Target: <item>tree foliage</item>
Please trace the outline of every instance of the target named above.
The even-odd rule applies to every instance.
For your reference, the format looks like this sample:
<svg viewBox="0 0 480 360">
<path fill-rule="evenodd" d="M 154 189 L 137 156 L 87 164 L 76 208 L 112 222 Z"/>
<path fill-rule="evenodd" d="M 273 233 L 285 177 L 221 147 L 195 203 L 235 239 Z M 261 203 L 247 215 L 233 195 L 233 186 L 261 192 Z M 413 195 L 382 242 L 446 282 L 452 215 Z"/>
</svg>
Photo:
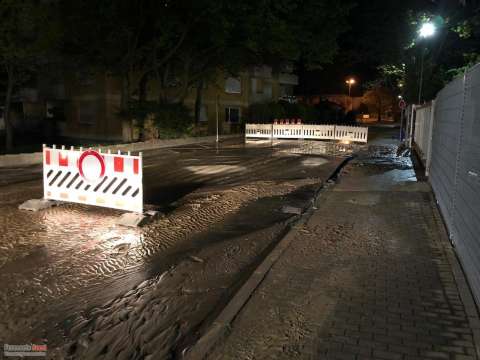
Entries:
<svg viewBox="0 0 480 360">
<path fill-rule="evenodd" d="M 362 101 L 367 107 L 369 112 L 375 114 L 377 117 L 378 121 L 382 121 L 382 118 L 386 111 L 395 109 L 396 105 L 395 102 L 396 99 L 393 92 L 390 88 L 386 87 L 379 83 L 373 83 L 363 95 Z"/>
<path fill-rule="evenodd" d="M 55 49 L 57 43 L 60 39 L 58 24 L 58 15 L 56 5 L 45 2 L 37 2 L 26 0 L 1 0 L 0 5 L 0 48 L 0 72 L 5 81 L 5 98 L 4 117 L 6 133 L 6 148 L 8 152 L 13 146 L 13 126 L 10 119 L 10 106 L 13 93 L 17 86 L 28 80 L 35 70 L 42 66 Z"/>
<path fill-rule="evenodd" d="M 125 107 L 133 94 L 144 98 L 148 82 L 153 79 L 158 83 L 160 88 L 159 101 L 181 101 L 188 90 L 201 81 L 212 81 L 220 70 L 234 74 L 253 64 L 269 64 L 279 68 L 286 61 L 302 61 L 313 67 L 330 60 L 337 50 L 336 39 L 346 26 L 345 16 L 350 7 L 344 3 L 328 0 L 247 0 L 239 2 L 226 0 L 189 0 L 165 1 L 145 0 L 140 2 L 131 0 L 80 0 L 75 2 L 63 1 L 63 7 L 68 43 L 66 48 L 72 56 L 91 66 L 101 66 L 108 72 L 121 76 L 124 81 L 124 99 L 122 103 Z M 171 86 L 174 81 L 179 90 L 173 99 L 166 99 L 167 91 L 162 91 Z"/>
<path fill-rule="evenodd" d="M 425 6 L 421 9 L 413 8 L 408 12 L 408 16 L 403 21 L 407 27 L 408 41 L 402 46 L 396 47 L 400 52 L 398 57 L 395 61 L 388 63 L 404 70 L 400 75 L 398 83 L 403 88 L 397 87 L 396 92 L 401 92 L 406 100 L 413 103 L 418 101 L 421 73 L 423 67 L 422 96 L 421 102 L 433 99 L 439 90 L 454 77 L 463 73 L 465 69 L 480 61 L 480 7 L 473 2 L 469 2 L 465 5 L 452 2 L 440 7 Z M 436 26 L 437 30 L 434 36 L 424 39 L 419 36 L 418 31 L 422 24 L 428 21 L 433 22 Z M 380 73 L 380 79 L 385 74 Z"/>
<path fill-rule="evenodd" d="M 127 117 L 133 101 L 144 102 L 151 99 L 150 89 L 157 88 L 158 104 L 182 103 L 188 92 L 196 86 L 199 101 L 204 84 L 216 81 L 221 74 L 236 75 L 253 65 L 269 65 L 279 72 L 286 62 L 293 63 L 301 62 L 311 69 L 331 60 L 338 49 L 337 38 L 346 29 L 348 13 L 351 7 L 351 1 L 317 0 L 245 0 L 241 1 L 221 0 L 66 0 L 44 1 L 20 0 L 0 0 L 2 19 L 0 26 L 0 60 L 7 71 L 18 83 L 22 70 L 27 71 L 45 57 L 44 52 L 52 47 L 42 40 L 54 34 L 61 40 L 61 56 L 64 66 L 74 71 L 85 69 L 94 72 L 102 72 L 121 80 L 121 97 L 119 113 Z M 48 7 L 55 8 L 55 12 L 50 13 L 43 10 Z"/>
</svg>

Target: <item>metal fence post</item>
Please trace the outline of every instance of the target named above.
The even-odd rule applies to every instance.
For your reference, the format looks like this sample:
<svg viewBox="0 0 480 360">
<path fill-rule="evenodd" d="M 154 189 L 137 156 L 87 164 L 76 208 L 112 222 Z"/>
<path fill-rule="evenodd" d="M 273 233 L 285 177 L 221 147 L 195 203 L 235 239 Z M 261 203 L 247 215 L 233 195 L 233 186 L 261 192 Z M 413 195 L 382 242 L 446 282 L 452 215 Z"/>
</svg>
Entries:
<svg viewBox="0 0 480 360">
<path fill-rule="evenodd" d="M 409 119 L 409 138 L 408 140 L 409 144 L 409 148 L 413 147 L 412 146 L 413 137 L 414 121 L 414 114 L 416 107 L 416 105 L 412 105 L 412 107 Z"/>
</svg>

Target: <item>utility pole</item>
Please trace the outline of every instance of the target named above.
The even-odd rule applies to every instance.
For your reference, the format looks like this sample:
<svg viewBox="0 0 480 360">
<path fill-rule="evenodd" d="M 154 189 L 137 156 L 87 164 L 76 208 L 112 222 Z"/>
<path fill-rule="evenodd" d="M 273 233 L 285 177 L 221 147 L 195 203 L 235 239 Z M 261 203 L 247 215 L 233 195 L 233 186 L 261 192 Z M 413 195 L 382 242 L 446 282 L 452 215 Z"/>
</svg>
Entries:
<svg viewBox="0 0 480 360">
<path fill-rule="evenodd" d="M 355 79 L 351 78 L 345 81 L 348 86 L 348 94 L 350 102 L 350 111 L 353 111 L 353 101 L 351 95 L 351 88 L 354 83 L 355 85 Z"/>
<path fill-rule="evenodd" d="M 424 64 L 424 60 L 425 54 L 427 50 L 425 47 L 422 51 L 421 60 L 420 74 L 419 85 L 418 100 L 417 104 L 421 105 L 422 94 L 423 80 Z"/>
<path fill-rule="evenodd" d="M 219 138 L 219 95 L 217 95 L 216 98 L 216 142 L 218 148 Z"/>
<path fill-rule="evenodd" d="M 430 22 L 425 22 L 422 26 L 419 31 L 420 38 L 426 39 L 434 35 L 436 31 L 436 27 L 434 23 Z M 420 105 L 421 104 L 422 96 L 423 78 L 424 66 L 424 59 L 427 49 L 426 45 L 423 49 L 422 47 L 421 62 L 420 75 L 419 84 L 418 103 L 416 104 Z"/>
</svg>

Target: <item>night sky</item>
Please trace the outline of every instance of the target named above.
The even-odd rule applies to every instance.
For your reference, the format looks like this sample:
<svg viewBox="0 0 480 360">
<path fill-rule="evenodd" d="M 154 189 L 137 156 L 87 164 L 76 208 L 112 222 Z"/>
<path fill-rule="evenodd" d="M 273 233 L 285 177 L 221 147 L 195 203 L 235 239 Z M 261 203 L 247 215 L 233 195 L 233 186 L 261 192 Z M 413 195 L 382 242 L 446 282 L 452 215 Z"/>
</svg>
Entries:
<svg viewBox="0 0 480 360">
<path fill-rule="evenodd" d="M 395 0 L 358 0 L 350 12 L 349 19 L 350 28 L 343 33 L 338 40 L 339 47 L 337 55 L 330 64 L 326 64 L 320 69 L 307 71 L 300 66 L 299 71 L 299 85 L 296 90 L 299 95 L 327 94 L 336 93 L 348 93 L 348 88 L 344 81 L 351 76 L 358 82 L 352 87 L 352 95 L 357 96 L 362 95 L 363 85 L 367 82 L 375 79 L 378 73 L 377 69 L 379 65 L 398 61 L 400 54 L 394 51 L 400 51 L 407 37 L 414 35 L 408 33 L 409 29 L 407 13 L 411 12 L 418 13 L 423 11 L 440 12 L 449 5 L 459 1 L 449 0 L 405 0 L 401 1 Z"/>
</svg>

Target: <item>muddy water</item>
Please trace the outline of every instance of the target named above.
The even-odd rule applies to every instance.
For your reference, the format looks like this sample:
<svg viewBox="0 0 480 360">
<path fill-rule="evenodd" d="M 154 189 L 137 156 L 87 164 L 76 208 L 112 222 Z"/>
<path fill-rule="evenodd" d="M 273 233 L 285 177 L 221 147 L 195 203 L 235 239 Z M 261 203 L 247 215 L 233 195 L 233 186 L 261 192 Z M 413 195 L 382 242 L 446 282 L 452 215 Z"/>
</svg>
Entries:
<svg viewBox="0 0 480 360">
<path fill-rule="evenodd" d="M 287 143 L 272 149 L 256 144 L 247 146 L 230 146 L 222 149 L 198 147 L 155 151 L 146 154 L 145 166 L 146 202 L 163 209 L 165 217 L 141 229 L 126 229 L 115 226 L 119 211 L 68 204 L 37 213 L 19 212 L 16 206 L 27 198 L 41 197 L 41 186 L 36 182 L 4 182 L 10 184 L 0 188 L 0 284 L 0 340 L 16 344 L 47 338 L 50 348 L 49 357 L 56 358 L 68 353 L 74 358 L 98 358 L 112 352 L 107 350 L 119 339 L 136 351 L 143 343 L 138 339 L 146 336 L 154 348 L 136 353 L 124 349 L 126 358 L 144 358 L 158 351 L 171 352 L 188 337 L 211 312 L 237 281 L 283 230 L 286 217 L 280 210 L 282 204 L 304 204 L 315 187 L 328 176 L 339 161 L 333 158 L 300 151 Z M 159 326 L 166 338 L 154 340 L 154 335 L 148 333 Z M 149 326 L 141 318 L 154 317 Z M 108 339 L 99 350 L 100 338 Z M 134 327 L 127 332 L 125 326 Z"/>
</svg>

